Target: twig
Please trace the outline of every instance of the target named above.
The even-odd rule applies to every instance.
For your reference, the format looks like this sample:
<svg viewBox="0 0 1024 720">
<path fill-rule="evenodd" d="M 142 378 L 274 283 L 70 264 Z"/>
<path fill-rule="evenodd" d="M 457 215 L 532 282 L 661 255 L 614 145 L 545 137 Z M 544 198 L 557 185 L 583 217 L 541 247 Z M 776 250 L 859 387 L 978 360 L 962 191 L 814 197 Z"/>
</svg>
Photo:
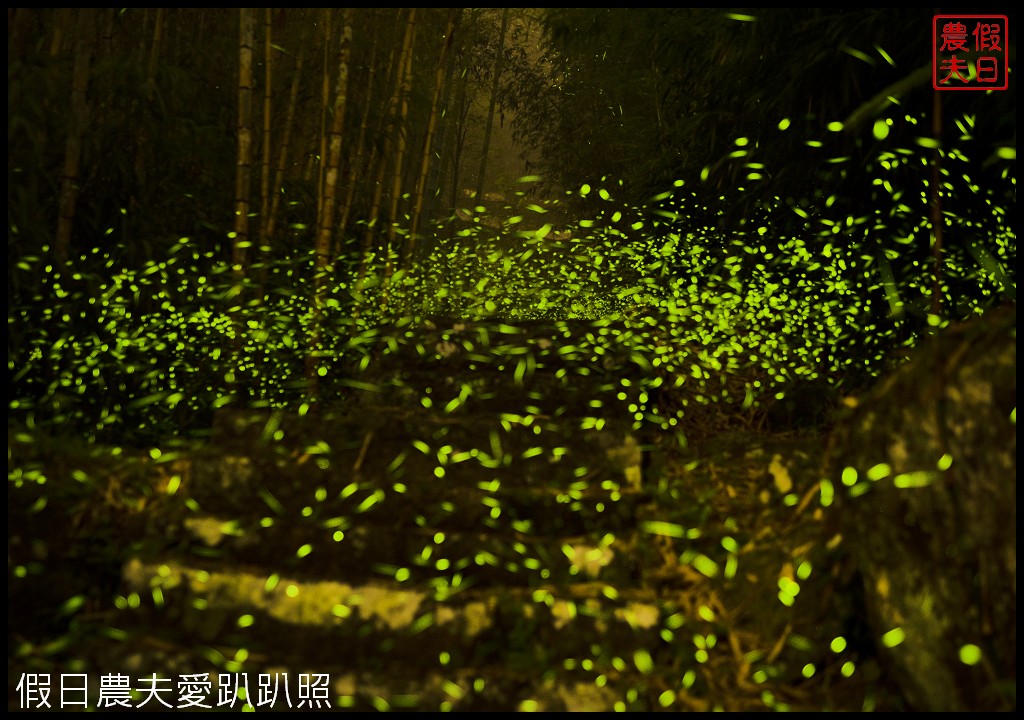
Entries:
<svg viewBox="0 0 1024 720">
<path fill-rule="evenodd" d="M 820 491 L 820 486 L 821 482 L 817 481 L 810 487 L 801 500 L 794 512 L 795 516 L 801 514 L 802 512 L 810 502 L 814 495 Z"/>
<path fill-rule="evenodd" d="M 358 475 L 365 459 L 367 451 L 375 431 L 371 430 L 367 432 L 367 433 L 363 441 L 358 455 L 353 467 L 353 475 Z"/>
<path fill-rule="evenodd" d="M 773 663 L 782 650 L 792 630 L 792 624 L 788 622 L 785 629 L 770 653 L 767 658 L 767 663 Z"/>
</svg>

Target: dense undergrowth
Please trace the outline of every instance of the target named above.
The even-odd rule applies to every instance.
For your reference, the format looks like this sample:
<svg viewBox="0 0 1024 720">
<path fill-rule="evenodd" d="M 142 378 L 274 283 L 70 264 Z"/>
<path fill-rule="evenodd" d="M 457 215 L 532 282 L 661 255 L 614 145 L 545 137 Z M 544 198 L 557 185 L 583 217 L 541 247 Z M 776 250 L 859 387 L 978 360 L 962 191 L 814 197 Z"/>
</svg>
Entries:
<svg viewBox="0 0 1024 720">
<path fill-rule="evenodd" d="M 1006 206 L 1016 194 L 1012 164 L 1004 165 L 999 191 L 983 190 L 968 177 L 966 157 L 954 151 L 944 155 L 945 245 L 937 291 L 929 241 L 927 182 L 919 180 L 928 159 L 919 151 L 883 151 L 868 169 L 875 202 L 871 212 L 844 216 L 835 195 L 803 201 L 778 200 L 731 231 L 714 226 L 715 211 L 680 183 L 638 208 L 617 204 L 614 183 L 586 185 L 555 202 L 531 202 L 524 192 L 510 202 L 481 203 L 437 224 L 414 265 L 392 273 L 380 258 L 370 258 L 361 274 L 357 257 L 341 257 L 325 276 L 320 312 L 314 313 L 313 257 L 298 252 L 254 266 L 242 280 L 223 259 L 225 251 L 182 236 L 165 256 L 138 267 L 125 267 L 126 248 L 95 248 L 59 268 L 42 254 L 11 259 L 9 270 L 9 416 L 22 424 L 47 426 L 97 440 L 156 440 L 205 430 L 215 409 L 229 405 L 281 407 L 307 402 L 306 358 L 315 335 L 320 403 L 337 402 L 373 358 L 415 338 L 418 318 L 439 316 L 449 320 L 587 322 L 606 329 L 589 337 L 596 345 L 623 344 L 654 393 L 636 420 L 674 425 L 692 406 L 722 403 L 739 412 L 769 406 L 795 387 L 811 384 L 826 395 L 858 390 L 924 332 L 1015 297 L 1015 235 Z M 717 199 L 726 208 L 743 190 L 739 188 Z M 932 313 L 938 291 L 941 313 Z M 601 355 L 601 346 L 579 352 Z"/>
</svg>

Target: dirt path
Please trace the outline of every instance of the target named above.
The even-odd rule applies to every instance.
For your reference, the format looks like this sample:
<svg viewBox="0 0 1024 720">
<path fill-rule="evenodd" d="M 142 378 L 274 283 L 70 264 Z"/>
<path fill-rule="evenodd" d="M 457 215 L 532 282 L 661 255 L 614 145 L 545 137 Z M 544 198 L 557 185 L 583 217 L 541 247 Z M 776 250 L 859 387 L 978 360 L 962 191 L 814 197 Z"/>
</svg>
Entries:
<svg viewBox="0 0 1024 720">
<path fill-rule="evenodd" d="M 30 523 L 11 523 L 14 556 L 45 547 L 103 542 L 104 581 L 79 562 L 53 562 L 66 584 L 47 606 L 33 599 L 47 583 L 22 583 L 13 606 L 31 622 L 16 630 L 10 696 L 15 707 L 22 673 L 85 673 L 95 706 L 102 673 L 121 673 L 134 687 L 153 674 L 170 682 L 191 674 L 212 679 L 208 703 L 217 706 L 219 681 L 248 680 L 253 701 L 279 710 L 322 693 L 322 706 L 362 709 L 558 710 L 659 709 L 861 709 L 864 679 L 845 680 L 819 636 L 843 632 L 829 605 L 830 577 L 820 541 L 823 521 L 806 502 L 816 481 L 821 445 L 816 439 L 726 437 L 701 452 L 665 452 L 654 435 L 633 430 L 638 392 L 622 350 L 588 324 L 425 325 L 398 344 L 384 341 L 367 373 L 351 381 L 343 406 L 317 417 L 246 411 L 224 414 L 209 444 L 174 456 L 125 458 L 107 468 L 106 509 L 97 512 L 95 496 L 34 513 Z M 72 591 L 86 603 L 69 626 L 52 615 Z M 276 680 L 288 686 L 291 700 L 258 696 L 257 684 Z M 44 462 L 45 449 L 14 443 L 22 463 Z M 56 626 L 67 647 L 43 652 Z M 184 702 L 174 683 L 165 700 L 176 707 Z M 70 511 L 78 526 L 61 521 Z"/>
</svg>

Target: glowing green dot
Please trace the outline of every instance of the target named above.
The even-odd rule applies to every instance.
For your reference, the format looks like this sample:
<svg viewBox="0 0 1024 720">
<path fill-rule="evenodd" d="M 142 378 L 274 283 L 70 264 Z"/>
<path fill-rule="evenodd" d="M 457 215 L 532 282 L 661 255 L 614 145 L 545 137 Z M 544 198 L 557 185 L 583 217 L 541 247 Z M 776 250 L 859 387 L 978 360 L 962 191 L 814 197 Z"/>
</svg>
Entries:
<svg viewBox="0 0 1024 720">
<path fill-rule="evenodd" d="M 890 648 L 895 647 L 902 643 L 905 638 L 905 633 L 902 628 L 897 627 L 885 633 L 881 638 L 882 642 L 885 646 Z"/>
<path fill-rule="evenodd" d="M 649 653 L 645 650 L 639 650 L 634 653 L 634 662 L 639 671 L 644 674 L 650 674 L 654 669 L 654 663 Z"/>
<path fill-rule="evenodd" d="M 890 475 L 891 471 L 890 465 L 883 463 L 870 467 L 866 474 L 869 480 L 874 481 L 880 480 Z"/>
<path fill-rule="evenodd" d="M 851 487 L 856 484 L 858 476 L 857 470 L 851 467 L 845 467 L 842 473 L 842 483 L 848 487 Z"/>
<path fill-rule="evenodd" d="M 982 659 L 982 652 L 979 646 L 972 644 L 966 644 L 960 648 L 959 655 L 961 662 L 970 666 L 976 665 Z"/>
</svg>

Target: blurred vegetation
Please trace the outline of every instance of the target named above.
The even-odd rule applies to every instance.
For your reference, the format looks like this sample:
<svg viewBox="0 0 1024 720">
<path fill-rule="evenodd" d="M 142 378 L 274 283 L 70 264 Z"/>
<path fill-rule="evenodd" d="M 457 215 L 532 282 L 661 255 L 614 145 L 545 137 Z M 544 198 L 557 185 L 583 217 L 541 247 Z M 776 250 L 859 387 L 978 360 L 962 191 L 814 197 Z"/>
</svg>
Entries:
<svg viewBox="0 0 1024 720">
<path fill-rule="evenodd" d="M 804 203 L 817 206 L 834 193 L 850 208 L 867 207 L 872 186 L 862 184 L 862 163 L 875 160 L 884 148 L 915 146 L 916 140 L 930 133 L 933 93 L 928 72 L 931 55 L 931 13 L 917 9 L 823 8 L 709 12 L 701 9 L 550 9 L 543 18 L 548 39 L 542 59 L 517 76 L 522 82 L 509 88 L 511 100 L 541 111 L 517 114 L 514 121 L 525 139 L 543 148 L 544 170 L 570 185 L 604 176 L 623 181 L 628 202 L 643 202 L 680 180 L 690 183 L 703 179 L 700 203 L 725 195 L 731 207 L 725 218 L 736 224 L 759 204 L 787 206 Z M 944 144 L 964 135 L 982 139 L 981 147 L 968 154 L 976 181 L 987 180 L 976 168 L 992 166 L 996 147 L 1016 145 L 1015 103 L 1013 90 L 1003 93 L 943 93 Z M 884 136 L 870 130 L 879 115 L 890 124 Z M 953 119 L 972 117 L 970 129 L 954 129 Z M 705 219 L 721 224 L 722 218 L 712 211 Z M 776 132 L 783 124 L 793 132 Z"/>
<path fill-rule="evenodd" d="M 139 39 L 162 17 L 139 11 L 107 12 L 96 19 L 101 48 L 92 70 L 72 256 L 65 264 L 52 255 L 57 186 L 67 119 L 69 52 L 60 52 L 60 31 L 73 28 L 63 11 L 17 12 L 9 52 L 9 369 L 13 416 L 100 436 L 141 432 L 154 438 L 203 425 L 217 407 L 236 404 L 284 405 L 303 399 L 302 358 L 311 351 L 326 362 L 318 371 L 337 380 L 360 362 L 358 337 L 384 320 L 410 314 L 472 317 L 622 320 L 640 331 L 631 336 L 650 367 L 676 386 L 692 373 L 685 365 L 695 350 L 714 373 L 749 373 L 730 391 L 748 406 L 806 380 L 855 389 L 923 331 L 1015 297 L 1013 93 L 946 93 L 945 133 L 938 148 L 930 136 L 926 85 L 915 88 L 865 126 L 828 125 L 928 56 L 913 42 L 892 43 L 891 33 L 925 32 L 927 25 L 873 11 L 771 11 L 757 17 L 689 10 L 639 11 L 552 10 L 544 18 L 548 44 L 539 46 L 527 12 L 515 23 L 501 99 L 525 141 L 537 144 L 561 194 L 540 177 L 526 177 L 505 200 L 475 199 L 430 221 L 417 261 L 392 276 L 391 245 L 364 242 L 385 219 L 353 216 L 337 232 L 320 337 L 311 329 L 316 184 L 302 146 L 315 147 L 316 123 L 310 123 L 281 191 L 288 220 L 241 279 L 229 269 L 233 161 L 231 14 L 225 11 L 178 11 L 167 15 L 160 45 L 151 53 Z M 476 15 L 453 59 L 485 84 L 495 28 Z M 283 12 L 275 19 L 283 53 L 291 54 L 324 19 L 306 11 Z M 941 171 L 944 249 L 936 282 L 930 242 L 931 171 Z M 388 24 L 375 34 L 357 24 L 355 57 L 370 58 L 370 44 L 388 42 Z M 297 90 L 310 118 L 316 78 L 300 76 Z M 353 105 L 372 109 L 353 83 Z M 942 313 L 933 317 L 937 281 Z"/>
</svg>

